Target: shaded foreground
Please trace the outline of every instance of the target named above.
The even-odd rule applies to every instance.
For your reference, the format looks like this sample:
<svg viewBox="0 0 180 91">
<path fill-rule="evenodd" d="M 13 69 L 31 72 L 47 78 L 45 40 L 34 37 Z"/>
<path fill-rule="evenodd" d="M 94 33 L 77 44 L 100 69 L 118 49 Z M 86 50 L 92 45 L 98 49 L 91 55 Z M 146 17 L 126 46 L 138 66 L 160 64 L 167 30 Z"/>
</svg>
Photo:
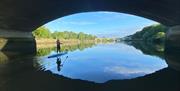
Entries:
<svg viewBox="0 0 180 91">
<path fill-rule="evenodd" d="M 130 91 L 179 91 L 180 89 L 179 85 L 180 83 L 180 76 L 179 72 L 174 70 L 170 68 L 166 68 L 155 73 L 144 77 L 140 77 L 135 79 L 129 80 L 116 80 L 107 82 L 103 84 L 99 84 L 86 81 L 84 81 L 76 79 L 71 79 L 51 73 L 50 71 L 42 72 L 44 71 L 36 71 L 38 70 L 33 67 L 32 57 L 28 56 L 30 57 L 23 58 L 22 60 L 13 60 L 17 62 L 15 62 L 9 63 L 3 66 L 0 66 L 0 91 L 54 91 L 56 90 L 67 91 L 115 91 L 123 90 Z"/>
</svg>

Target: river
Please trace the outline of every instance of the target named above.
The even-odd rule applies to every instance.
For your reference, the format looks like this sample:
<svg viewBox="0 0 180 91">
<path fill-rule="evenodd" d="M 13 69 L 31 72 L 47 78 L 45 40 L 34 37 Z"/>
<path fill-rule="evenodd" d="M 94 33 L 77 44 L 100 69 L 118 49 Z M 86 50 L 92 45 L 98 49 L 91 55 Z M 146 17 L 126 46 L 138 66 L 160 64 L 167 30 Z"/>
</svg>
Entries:
<svg viewBox="0 0 180 91">
<path fill-rule="evenodd" d="M 120 42 L 116 43 L 82 44 L 62 46 L 62 51 L 68 50 L 68 53 L 62 56 L 51 58 L 47 57 L 51 55 L 56 54 L 56 47 L 46 48 L 38 48 L 36 56 L 26 54 L 14 57 L 10 57 L 7 62 L 1 62 L 0 77 L 0 85 L 1 91 L 48 91 L 62 90 L 67 91 L 98 91 L 102 90 L 107 91 L 117 91 L 121 90 L 130 91 L 153 91 L 151 90 L 158 91 L 162 90 L 165 91 L 180 91 L 179 83 L 180 85 L 180 73 L 177 69 L 173 69 L 173 67 L 169 67 L 169 61 L 164 52 L 164 46 L 160 45 L 151 45 L 147 43 L 138 43 L 130 42 L 128 43 Z"/>
</svg>

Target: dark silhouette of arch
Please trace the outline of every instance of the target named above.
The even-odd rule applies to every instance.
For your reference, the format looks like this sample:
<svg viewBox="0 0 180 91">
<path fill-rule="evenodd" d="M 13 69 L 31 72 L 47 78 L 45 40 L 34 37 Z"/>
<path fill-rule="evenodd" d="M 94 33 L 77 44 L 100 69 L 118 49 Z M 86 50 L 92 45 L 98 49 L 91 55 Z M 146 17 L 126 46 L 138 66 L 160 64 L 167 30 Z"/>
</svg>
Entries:
<svg viewBox="0 0 180 91">
<path fill-rule="evenodd" d="M 126 13 L 143 17 L 154 20 L 168 26 L 172 26 L 179 25 L 180 23 L 180 1 L 178 0 L 126 0 L 17 0 L 1 0 L 0 3 L 0 15 L 1 19 L 0 24 L 0 28 L 4 29 L 22 31 L 31 31 L 42 25 L 47 23 L 48 22 L 61 17 L 72 14 L 84 12 L 101 11 L 106 11 L 119 12 Z"/>
</svg>

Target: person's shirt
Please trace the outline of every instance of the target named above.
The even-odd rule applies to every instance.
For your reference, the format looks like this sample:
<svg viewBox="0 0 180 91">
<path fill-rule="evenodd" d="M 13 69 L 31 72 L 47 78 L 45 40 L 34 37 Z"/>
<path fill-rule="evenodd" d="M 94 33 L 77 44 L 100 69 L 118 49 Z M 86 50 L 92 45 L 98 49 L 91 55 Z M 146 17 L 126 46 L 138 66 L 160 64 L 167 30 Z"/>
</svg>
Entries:
<svg viewBox="0 0 180 91">
<path fill-rule="evenodd" d="M 60 41 L 57 40 L 56 43 L 58 45 L 60 45 Z"/>
</svg>

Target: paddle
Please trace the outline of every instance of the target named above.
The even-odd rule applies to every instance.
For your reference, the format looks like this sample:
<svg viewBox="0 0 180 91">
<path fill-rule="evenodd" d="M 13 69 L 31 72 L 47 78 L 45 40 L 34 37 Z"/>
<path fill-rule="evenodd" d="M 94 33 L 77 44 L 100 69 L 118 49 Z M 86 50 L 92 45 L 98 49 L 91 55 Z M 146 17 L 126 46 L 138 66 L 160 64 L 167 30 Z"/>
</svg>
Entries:
<svg viewBox="0 0 180 91">
<path fill-rule="evenodd" d="M 62 65 L 64 65 L 65 61 L 67 60 L 68 56 L 66 56 L 66 58 L 63 63 Z"/>
</svg>

